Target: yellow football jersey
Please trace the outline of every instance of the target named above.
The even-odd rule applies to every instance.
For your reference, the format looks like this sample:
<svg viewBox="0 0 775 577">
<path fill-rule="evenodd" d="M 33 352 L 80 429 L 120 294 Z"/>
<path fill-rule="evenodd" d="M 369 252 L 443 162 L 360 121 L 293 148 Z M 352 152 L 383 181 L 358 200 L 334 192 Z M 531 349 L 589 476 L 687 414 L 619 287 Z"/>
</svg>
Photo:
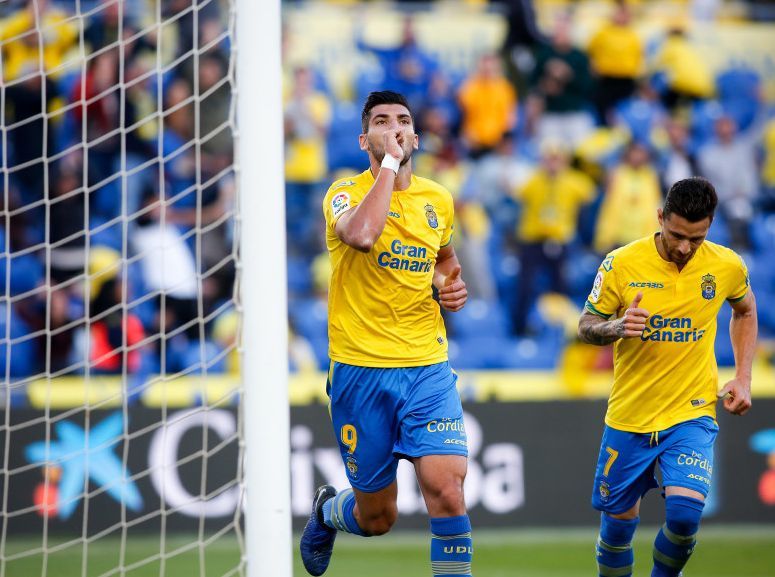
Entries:
<svg viewBox="0 0 775 577">
<path fill-rule="evenodd" d="M 329 355 L 332 360 L 348 364 L 371 367 L 408 367 L 432 364 L 447 360 L 447 343 L 445 329 L 439 306 L 432 296 L 432 279 L 438 250 L 451 242 L 454 212 L 452 197 L 446 189 L 430 180 L 413 175 L 409 189 L 393 192 L 385 228 L 370 253 L 363 253 L 343 243 L 336 235 L 335 226 L 342 214 L 358 205 L 372 186 L 375 180 L 369 169 L 359 175 L 338 180 L 330 188 L 322 202 L 326 225 L 326 241 L 332 265 L 332 274 L 329 289 Z"/>
<path fill-rule="evenodd" d="M 657 251 L 658 237 L 649 236 L 608 253 L 599 269 L 585 309 L 604 317 L 621 317 L 639 292 L 644 293 L 640 306 L 650 313 L 642 337 L 617 340 L 614 345 L 614 382 L 608 405 L 606 424 L 615 429 L 639 433 L 660 431 L 684 421 L 707 415 L 716 418 L 717 367 L 714 352 L 718 312 L 725 300 L 738 301 L 746 295 L 749 283 L 747 269 L 741 258 L 730 249 L 705 240 L 680 273 L 674 263 L 664 260 Z"/>
</svg>

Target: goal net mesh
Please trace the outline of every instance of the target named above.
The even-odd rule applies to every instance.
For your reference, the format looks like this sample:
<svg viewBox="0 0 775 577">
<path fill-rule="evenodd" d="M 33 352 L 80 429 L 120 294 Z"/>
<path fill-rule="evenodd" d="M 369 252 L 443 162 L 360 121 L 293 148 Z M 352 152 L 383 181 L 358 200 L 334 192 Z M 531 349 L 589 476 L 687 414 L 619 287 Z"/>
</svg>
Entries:
<svg viewBox="0 0 775 577">
<path fill-rule="evenodd" d="M 11 0 L 0 3 L 0 147 L 3 187 L 0 227 L 0 360 L 3 376 L 0 404 L 0 493 L 1 503 L 0 576 L 61 575 L 242 575 L 243 453 L 239 365 L 240 305 L 237 295 L 239 225 L 234 156 L 235 116 L 234 0 L 214 0 Z"/>
</svg>

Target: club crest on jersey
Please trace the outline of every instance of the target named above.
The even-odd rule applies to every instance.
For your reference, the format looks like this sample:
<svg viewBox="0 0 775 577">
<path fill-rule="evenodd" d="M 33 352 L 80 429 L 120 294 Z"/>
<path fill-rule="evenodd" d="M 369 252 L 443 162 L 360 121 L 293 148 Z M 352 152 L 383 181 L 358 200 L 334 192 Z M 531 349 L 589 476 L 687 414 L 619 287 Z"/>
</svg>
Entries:
<svg viewBox="0 0 775 577">
<path fill-rule="evenodd" d="M 431 204 L 426 204 L 424 208 L 425 208 L 425 215 L 429 225 L 431 228 L 436 229 L 438 226 L 438 220 L 434 208 Z"/>
<path fill-rule="evenodd" d="M 714 298 L 716 293 L 715 275 L 707 274 L 702 277 L 701 290 L 703 298 L 707 300 L 710 300 Z"/>
<path fill-rule="evenodd" d="M 610 488 L 608 483 L 602 480 L 599 486 L 599 492 L 601 499 L 604 503 L 608 501 L 610 497 Z"/>
<path fill-rule="evenodd" d="M 356 480 L 358 477 L 358 465 L 356 459 L 351 456 L 347 457 L 346 467 L 351 478 Z"/>
</svg>

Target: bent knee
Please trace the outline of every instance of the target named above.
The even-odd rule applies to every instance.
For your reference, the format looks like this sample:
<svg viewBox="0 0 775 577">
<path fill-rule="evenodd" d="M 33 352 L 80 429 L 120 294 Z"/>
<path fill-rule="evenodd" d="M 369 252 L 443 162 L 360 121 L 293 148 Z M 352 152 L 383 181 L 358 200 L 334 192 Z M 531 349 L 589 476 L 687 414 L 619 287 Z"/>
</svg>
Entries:
<svg viewBox="0 0 775 577">
<path fill-rule="evenodd" d="M 429 502 L 429 510 L 433 510 L 437 516 L 453 516 L 460 515 L 465 513 L 465 500 L 462 482 L 449 482 L 439 487 L 431 494 L 425 495 Z"/>
<path fill-rule="evenodd" d="M 364 518 L 359 520 L 359 524 L 364 532 L 370 536 L 377 536 L 387 534 L 395 523 L 398 515 L 397 508 L 390 508 Z"/>
</svg>

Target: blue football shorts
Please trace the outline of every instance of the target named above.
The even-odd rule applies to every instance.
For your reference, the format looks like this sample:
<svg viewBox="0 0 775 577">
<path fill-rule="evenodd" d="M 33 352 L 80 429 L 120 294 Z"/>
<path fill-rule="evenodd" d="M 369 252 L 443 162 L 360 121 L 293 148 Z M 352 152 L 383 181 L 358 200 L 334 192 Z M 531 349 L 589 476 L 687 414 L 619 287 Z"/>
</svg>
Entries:
<svg viewBox="0 0 775 577">
<path fill-rule="evenodd" d="M 327 386 L 332 422 L 348 478 L 353 487 L 364 492 L 375 492 L 389 486 L 395 479 L 399 459 L 435 455 L 467 455 L 467 439 L 463 422 L 462 404 L 456 387 L 457 376 L 446 362 L 426 366 L 407 368 L 370 368 L 331 362 Z"/>
<path fill-rule="evenodd" d="M 606 426 L 601 443 L 592 495 L 592 504 L 595 509 L 613 514 L 620 514 L 632 508 L 638 500 L 651 489 L 659 486 L 654 473 L 656 462 L 660 466 L 663 487 L 674 486 L 697 491 L 706 497 L 710 488 L 713 469 L 713 447 L 718 431 L 718 425 L 711 417 L 705 416 L 700 418 L 680 423 L 657 433 L 635 433 L 622 431 Z"/>
</svg>

